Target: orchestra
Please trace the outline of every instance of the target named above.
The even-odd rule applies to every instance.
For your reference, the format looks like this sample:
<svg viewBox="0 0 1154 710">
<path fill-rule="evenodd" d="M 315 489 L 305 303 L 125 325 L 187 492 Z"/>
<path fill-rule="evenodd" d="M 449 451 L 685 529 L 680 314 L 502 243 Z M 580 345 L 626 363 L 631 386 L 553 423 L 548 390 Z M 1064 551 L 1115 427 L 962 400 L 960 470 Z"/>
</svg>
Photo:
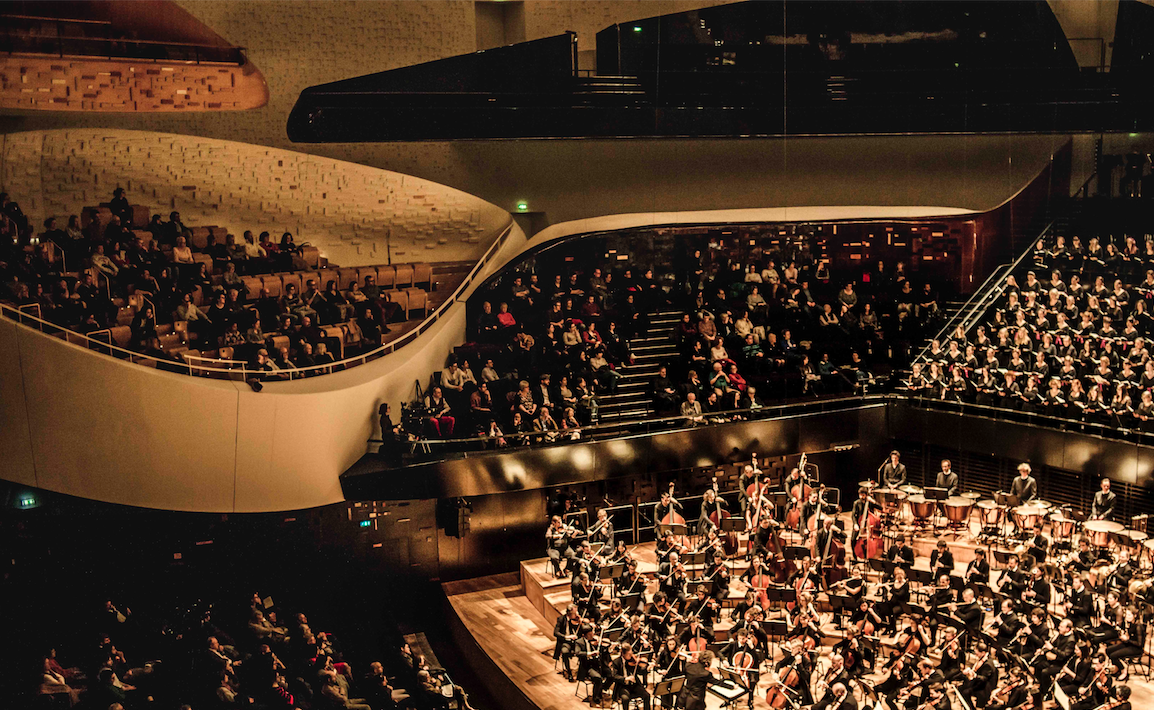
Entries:
<svg viewBox="0 0 1154 710">
<path fill-rule="evenodd" d="M 666 526 L 653 547 L 627 545 L 606 508 L 591 511 L 595 521 L 586 530 L 572 518 L 551 517 L 546 532 L 547 569 L 570 584 L 571 599 L 553 627 L 553 657 L 566 680 L 582 683 L 591 707 L 704 708 L 707 697 L 718 695 L 726 706 L 829 710 L 864 707 L 880 710 L 1047 710 L 1056 703 L 1066 710 L 1129 710 L 1131 665 L 1148 663 L 1152 545 L 1126 546 L 1127 536 L 1100 536 L 1093 521 L 1113 522 L 1118 500 L 1105 479 L 1082 515 L 1071 507 L 1051 517 L 1026 515 L 1018 506 L 1040 506 L 1038 481 L 1027 463 L 1019 466 L 1004 496 L 1016 517 L 994 540 L 978 538 L 987 522 L 965 520 L 953 543 L 918 528 L 914 510 L 891 505 L 896 492 L 909 487 L 909 471 L 894 451 L 878 470 L 878 480 L 858 483 L 852 507 L 844 512 L 805 462 L 774 475 L 751 463 L 735 471 L 728 491 L 716 476 L 699 496 L 674 497 L 672 485 L 652 506 L 655 527 Z M 949 459 L 933 481 L 949 494 L 942 507 L 964 488 Z M 731 509 L 746 513 L 736 526 L 722 524 Z M 785 509 L 776 509 L 772 491 L 784 491 Z M 1066 520 L 1077 520 L 1078 527 L 1058 528 Z"/>
</svg>

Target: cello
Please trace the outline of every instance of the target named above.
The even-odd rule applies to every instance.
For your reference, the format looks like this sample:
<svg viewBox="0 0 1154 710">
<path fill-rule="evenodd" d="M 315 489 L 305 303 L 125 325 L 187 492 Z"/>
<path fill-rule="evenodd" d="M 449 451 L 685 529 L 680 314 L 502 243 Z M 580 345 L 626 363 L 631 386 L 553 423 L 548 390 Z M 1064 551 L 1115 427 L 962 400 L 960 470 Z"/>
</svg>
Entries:
<svg viewBox="0 0 1154 710">
<path fill-rule="evenodd" d="M 727 556 L 733 556 L 738 551 L 738 539 L 736 533 L 732 531 L 725 533 L 721 532 L 721 521 L 732 517 L 730 512 L 722 508 L 718 501 L 719 493 L 719 489 L 716 476 L 712 477 L 712 489 L 715 495 L 713 506 L 714 509 L 708 514 L 709 521 L 718 529 L 722 544 L 722 548 Z"/>
<path fill-rule="evenodd" d="M 871 509 L 870 504 L 876 504 L 872 496 L 866 496 L 862 517 L 857 521 L 859 533 L 854 545 L 854 554 L 859 559 L 873 559 L 881 553 L 883 546 L 881 527 L 882 523 L 880 515 Z"/>
<path fill-rule="evenodd" d="M 796 563 L 784 557 L 784 550 L 779 535 L 777 526 L 771 526 L 770 546 L 769 551 L 772 555 L 765 565 L 773 572 L 774 581 L 778 584 L 784 584 L 797 570 Z"/>
<path fill-rule="evenodd" d="M 801 683 L 801 676 L 796 666 L 802 656 L 800 649 L 794 651 L 790 665 L 778 676 L 778 680 L 767 691 L 766 700 L 769 705 L 776 710 L 795 705 L 789 696 L 791 694 L 796 696 Z"/>
</svg>

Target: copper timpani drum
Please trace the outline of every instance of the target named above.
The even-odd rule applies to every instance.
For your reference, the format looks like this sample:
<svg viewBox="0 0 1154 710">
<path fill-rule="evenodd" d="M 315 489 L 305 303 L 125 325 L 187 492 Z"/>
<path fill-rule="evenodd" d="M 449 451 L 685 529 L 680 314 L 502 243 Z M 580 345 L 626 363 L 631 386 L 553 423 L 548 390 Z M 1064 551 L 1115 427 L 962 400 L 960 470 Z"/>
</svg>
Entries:
<svg viewBox="0 0 1154 710">
<path fill-rule="evenodd" d="M 1013 519 L 1016 525 L 1021 529 L 1031 529 L 1043 518 L 1044 510 L 1040 508 L 1028 505 L 1015 507 L 1012 511 Z"/>
<path fill-rule="evenodd" d="M 964 524 L 968 522 L 970 516 L 974 505 L 973 501 L 965 497 L 959 496 L 954 496 L 946 499 L 943 504 L 946 516 L 951 524 Z"/>
<path fill-rule="evenodd" d="M 934 501 L 927 500 L 923 495 L 910 495 L 907 499 L 912 516 L 918 520 L 927 520 L 933 515 L 934 507 Z"/>
<path fill-rule="evenodd" d="M 1120 523 L 1109 521 L 1095 520 L 1086 522 L 1084 527 L 1092 545 L 1098 547 L 1107 547 L 1109 543 L 1109 537 L 1110 533 L 1117 533 L 1123 530 L 1124 526 Z"/>
<path fill-rule="evenodd" d="M 1154 560 L 1154 539 L 1148 539 L 1143 542 L 1143 553 L 1147 556 Z"/>
<path fill-rule="evenodd" d="M 907 494 L 899 490 L 890 488 L 875 488 L 872 493 L 874 497 L 882 507 L 884 512 L 889 513 L 894 513 L 899 510 L 903 502 L 907 498 Z"/>
<path fill-rule="evenodd" d="M 917 486 L 907 484 L 899 487 L 899 490 L 905 493 L 909 496 L 921 495 L 925 492 L 922 488 Z"/>
<path fill-rule="evenodd" d="M 960 493 L 960 497 L 968 499 L 974 502 L 976 502 L 981 498 L 981 494 L 971 491 Z"/>
<path fill-rule="evenodd" d="M 1146 532 L 1137 530 L 1128 529 L 1119 533 L 1119 537 L 1129 539 L 1130 542 L 1128 546 L 1134 548 L 1140 546 L 1149 536 Z"/>
<path fill-rule="evenodd" d="M 1065 517 L 1061 511 L 1056 511 L 1049 514 L 1048 519 L 1051 525 L 1051 537 L 1055 540 L 1065 539 L 1068 540 L 1073 536 L 1077 521 L 1072 518 Z"/>
<path fill-rule="evenodd" d="M 1006 509 L 1002 506 L 997 505 L 996 501 L 987 499 L 979 501 L 977 505 L 979 517 L 983 526 L 997 526 L 1003 523 Z"/>
</svg>

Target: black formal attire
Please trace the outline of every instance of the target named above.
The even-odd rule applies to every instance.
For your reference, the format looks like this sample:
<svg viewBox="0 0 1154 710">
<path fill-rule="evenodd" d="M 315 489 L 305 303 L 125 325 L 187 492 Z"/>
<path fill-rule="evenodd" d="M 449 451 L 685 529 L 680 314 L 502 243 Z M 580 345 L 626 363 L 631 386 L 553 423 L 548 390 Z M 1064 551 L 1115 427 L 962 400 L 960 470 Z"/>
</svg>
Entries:
<svg viewBox="0 0 1154 710">
<path fill-rule="evenodd" d="M 1036 479 L 1031 475 L 1024 479 L 1020 476 L 1016 476 L 1011 486 L 1010 493 L 1018 498 L 1020 504 L 1025 504 L 1037 497 L 1038 490 Z"/>
<path fill-rule="evenodd" d="M 706 706 L 705 701 L 708 685 L 732 685 L 725 681 L 720 681 L 713 677 L 709 670 L 699 663 L 688 663 L 685 668 L 685 682 L 678 699 L 678 705 L 686 710 L 704 710 Z"/>
<path fill-rule="evenodd" d="M 1067 614 L 1076 628 L 1088 625 L 1092 614 L 1093 594 L 1087 586 L 1083 586 L 1080 590 L 1071 588 L 1066 597 L 1066 601 L 1070 604 Z"/>
<path fill-rule="evenodd" d="M 603 691 L 604 683 L 603 665 L 601 661 L 601 650 L 596 641 L 580 637 L 576 644 L 576 652 L 578 659 L 577 681 L 590 681 L 592 685 L 592 698 L 600 700 Z"/>
<path fill-rule="evenodd" d="M 879 469 L 879 473 L 882 486 L 889 488 L 896 488 L 907 483 L 907 470 L 905 465 L 899 462 L 895 468 L 891 461 L 887 460 Z"/>
<path fill-rule="evenodd" d="M 968 584 L 978 583 L 988 585 L 990 577 L 990 567 L 988 562 L 983 558 L 976 558 L 967 565 L 965 577 Z"/>
<path fill-rule="evenodd" d="M 610 663 L 610 674 L 614 683 L 614 695 L 618 700 L 623 708 L 627 708 L 631 699 L 638 698 L 642 700 L 644 710 L 651 710 L 651 698 L 645 686 L 646 669 L 639 663 L 633 668 L 623 657 L 619 656 Z M 634 661 L 639 658 L 635 654 Z"/>
<path fill-rule="evenodd" d="M 1111 491 L 1103 493 L 1100 489 L 1095 495 L 1092 502 L 1091 517 L 1104 520 L 1111 520 L 1116 502 L 1116 495 Z"/>
<path fill-rule="evenodd" d="M 948 491 L 947 496 L 953 496 L 957 495 L 960 483 L 958 474 L 952 470 L 948 473 L 939 471 L 937 474 L 935 487 L 940 488 L 944 488 Z"/>
<path fill-rule="evenodd" d="M 1120 640 L 1107 648 L 1107 655 L 1114 660 L 1118 660 L 1141 657 L 1144 649 L 1146 630 L 1146 625 L 1136 621 L 1126 625 L 1125 631 L 1128 638 L 1124 641 Z"/>
<path fill-rule="evenodd" d="M 936 549 L 931 552 L 930 559 L 930 568 L 934 576 L 934 583 L 942 573 L 952 574 L 955 564 L 952 552 L 947 550 L 941 553 Z"/>
<path fill-rule="evenodd" d="M 570 620 L 568 614 L 562 614 L 557 620 L 554 628 L 555 646 L 553 656 L 554 660 L 560 659 L 567 675 L 571 674 L 570 660 L 575 653 L 577 637 L 580 632 L 581 622 Z M 574 638 L 565 638 L 569 636 Z"/>
<path fill-rule="evenodd" d="M 991 655 L 980 665 L 975 669 L 973 678 L 964 680 L 959 691 L 973 701 L 973 705 L 977 707 L 984 707 L 997 685 L 999 674 Z"/>
</svg>

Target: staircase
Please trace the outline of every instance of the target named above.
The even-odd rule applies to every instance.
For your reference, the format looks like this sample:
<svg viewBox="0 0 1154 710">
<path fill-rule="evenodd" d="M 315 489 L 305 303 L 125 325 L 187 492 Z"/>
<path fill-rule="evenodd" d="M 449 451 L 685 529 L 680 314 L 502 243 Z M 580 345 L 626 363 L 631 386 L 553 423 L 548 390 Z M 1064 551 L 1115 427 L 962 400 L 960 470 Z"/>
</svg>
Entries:
<svg viewBox="0 0 1154 710">
<path fill-rule="evenodd" d="M 678 351 L 674 338 L 674 328 L 684 315 L 684 311 L 665 311 L 649 314 L 650 326 L 647 333 L 642 337 L 631 340 L 630 344 L 634 358 L 634 364 L 622 367 L 616 394 L 602 395 L 598 398 L 600 423 L 644 419 L 652 411 L 652 394 L 650 387 L 653 379 L 657 374 L 661 364 L 673 362 L 678 356 Z"/>
</svg>

